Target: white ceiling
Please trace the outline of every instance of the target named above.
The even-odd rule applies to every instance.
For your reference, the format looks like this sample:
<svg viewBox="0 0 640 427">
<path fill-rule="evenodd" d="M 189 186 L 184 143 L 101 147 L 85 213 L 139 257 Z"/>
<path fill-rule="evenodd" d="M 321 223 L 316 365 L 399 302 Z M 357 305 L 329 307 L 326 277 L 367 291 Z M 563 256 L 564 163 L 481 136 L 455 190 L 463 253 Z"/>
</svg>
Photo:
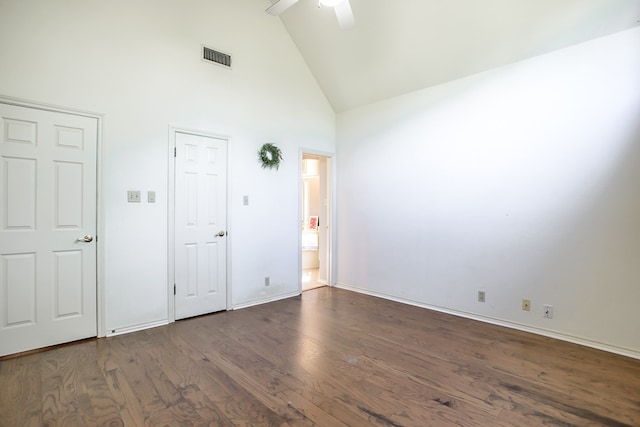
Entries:
<svg viewBox="0 0 640 427">
<path fill-rule="evenodd" d="M 350 0 L 357 24 L 353 30 L 340 30 L 332 9 L 318 8 L 318 0 L 300 0 L 280 16 L 335 111 L 339 112 L 494 68 L 640 25 L 640 0 Z M 264 0 L 265 9 L 272 3 Z"/>
</svg>

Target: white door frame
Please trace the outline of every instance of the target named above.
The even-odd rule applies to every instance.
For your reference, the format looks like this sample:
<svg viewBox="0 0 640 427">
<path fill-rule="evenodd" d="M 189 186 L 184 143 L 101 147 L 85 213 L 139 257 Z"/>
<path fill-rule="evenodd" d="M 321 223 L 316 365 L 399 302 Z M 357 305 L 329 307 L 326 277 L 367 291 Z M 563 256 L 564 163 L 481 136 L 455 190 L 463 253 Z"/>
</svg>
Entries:
<svg viewBox="0 0 640 427">
<path fill-rule="evenodd" d="M 168 299 L 168 322 L 175 322 L 175 297 L 174 293 L 175 275 L 175 158 L 176 134 L 181 133 L 212 138 L 223 139 L 227 141 L 227 166 L 226 170 L 227 175 L 226 183 L 227 187 L 226 208 L 227 225 L 226 250 L 226 262 L 227 266 L 226 283 L 226 311 L 232 307 L 231 282 L 231 219 L 229 213 L 230 189 L 230 165 L 231 139 L 229 136 L 216 133 L 169 125 L 168 152 L 168 191 L 167 195 L 168 223 L 167 271 L 168 285 L 167 293 Z"/>
<path fill-rule="evenodd" d="M 336 217 L 335 204 L 336 191 L 335 186 L 336 182 L 335 171 L 335 153 L 327 152 L 304 148 L 300 148 L 298 158 L 299 162 L 298 171 L 298 229 L 303 220 L 301 207 L 303 203 L 302 196 L 303 180 L 302 173 L 303 157 L 305 154 L 325 157 L 327 160 L 326 182 L 327 192 L 327 200 L 328 204 L 327 209 L 328 214 L 327 223 L 328 228 L 326 253 L 327 269 L 327 286 L 335 286 L 336 280 L 335 255 L 335 250 L 334 245 L 336 233 L 335 220 Z M 302 252 L 301 231 L 298 231 L 298 291 L 302 293 Z"/>
<path fill-rule="evenodd" d="M 56 105 L 48 104 L 17 98 L 5 96 L 0 94 L 0 103 L 17 106 L 41 110 L 87 117 L 96 119 L 97 123 L 96 145 L 96 229 L 97 233 L 95 237 L 96 245 L 96 290 L 97 326 L 96 337 L 106 337 L 106 324 L 104 277 L 103 261 L 104 253 L 104 233 L 103 210 L 104 208 L 102 200 L 103 181 L 102 177 L 103 171 L 102 157 L 103 125 L 103 115 L 99 113 L 73 109 Z"/>
</svg>

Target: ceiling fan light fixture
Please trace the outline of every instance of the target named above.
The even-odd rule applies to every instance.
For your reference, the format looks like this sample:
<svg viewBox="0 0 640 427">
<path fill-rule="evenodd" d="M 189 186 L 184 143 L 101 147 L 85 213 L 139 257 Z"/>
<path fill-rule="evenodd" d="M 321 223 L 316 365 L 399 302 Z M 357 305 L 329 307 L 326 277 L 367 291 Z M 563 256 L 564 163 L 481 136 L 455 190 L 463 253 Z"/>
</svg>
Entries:
<svg viewBox="0 0 640 427">
<path fill-rule="evenodd" d="M 319 0 L 319 2 L 321 6 L 330 7 L 334 7 L 340 4 L 346 0 Z"/>
</svg>

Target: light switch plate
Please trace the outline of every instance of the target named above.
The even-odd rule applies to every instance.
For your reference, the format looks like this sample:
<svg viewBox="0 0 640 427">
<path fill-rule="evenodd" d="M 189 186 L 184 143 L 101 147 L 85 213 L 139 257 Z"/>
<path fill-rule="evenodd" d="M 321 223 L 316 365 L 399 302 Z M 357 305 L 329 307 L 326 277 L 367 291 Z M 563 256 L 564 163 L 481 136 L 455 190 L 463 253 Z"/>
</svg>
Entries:
<svg viewBox="0 0 640 427">
<path fill-rule="evenodd" d="M 155 203 L 156 201 L 156 195 L 155 191 L 148 191 L 147 194 L 147 202 L 150 203 Z"/>
<path fill-rule="evenodd" d="M 127 193 L 127 199 L 129 203 L 137 203 L 141 202 L 141 198 L 140 191 L 136 191 L 130 190 Z"/>
</svg>

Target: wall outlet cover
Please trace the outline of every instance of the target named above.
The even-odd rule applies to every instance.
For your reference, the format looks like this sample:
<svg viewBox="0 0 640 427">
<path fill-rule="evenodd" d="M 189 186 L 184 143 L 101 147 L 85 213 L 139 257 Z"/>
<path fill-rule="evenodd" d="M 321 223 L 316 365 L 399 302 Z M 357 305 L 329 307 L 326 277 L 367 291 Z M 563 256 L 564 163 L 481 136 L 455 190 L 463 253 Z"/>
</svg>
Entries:
<svg viewBox="0 0 640 427">
<path fill-rule="evenodd" d="M 484 303 L 486 300 L 486 296 L 485 291 L 480 290 L 482 291 L 478 291 L 478 302 L 480 302 Z"/>
</svg>

